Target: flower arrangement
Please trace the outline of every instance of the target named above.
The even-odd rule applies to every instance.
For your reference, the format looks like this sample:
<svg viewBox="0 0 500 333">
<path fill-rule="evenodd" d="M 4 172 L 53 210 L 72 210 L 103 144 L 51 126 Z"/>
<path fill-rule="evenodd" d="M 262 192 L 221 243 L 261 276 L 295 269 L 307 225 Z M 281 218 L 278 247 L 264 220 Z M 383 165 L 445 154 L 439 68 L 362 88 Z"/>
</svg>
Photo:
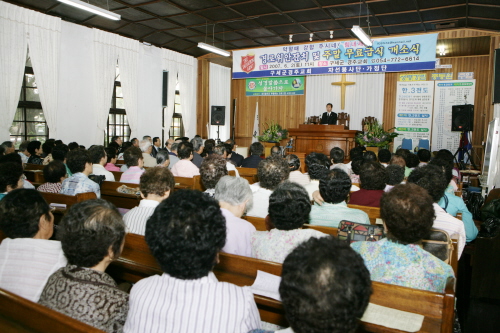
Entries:
<svg viewBox="0 0 500 333">
<path fill-rule="evenodd" d="M 390 129 L 386 132 L 383 128 L 383 124 L 376 122 L 365 124 L 364 127 L 363 132 L 358 134 L 355 139 L 357 143 L 363 146 L 374 147 L 380 147 L 387 148 L 394 138 L 400 134 L 393 132 L 388 131 L 394 131 L 395 127 Z"/>
<path fill-rule="evenodd" d="M 256 137 L 259 141 L 268 142 L 278 142 L 288 137 L 288 131 L 287 129 L 283 129 L 280 125 L 273 121 L 269 122 L 271 123 L 266 123 L 267 127 L 262 133 L 262 135 Z"/>
</svg>

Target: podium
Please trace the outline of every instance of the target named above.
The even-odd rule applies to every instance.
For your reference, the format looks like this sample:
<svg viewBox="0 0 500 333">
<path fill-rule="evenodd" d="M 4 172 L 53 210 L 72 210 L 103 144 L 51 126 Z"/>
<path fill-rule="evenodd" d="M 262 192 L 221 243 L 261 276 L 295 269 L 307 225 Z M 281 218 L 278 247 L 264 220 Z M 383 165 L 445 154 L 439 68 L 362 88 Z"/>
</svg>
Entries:
<svg viewBox="0 0 500 333">
<path fill-rule="evenodd" d="M 293 153 L 298 152 L 308 154 L 311 152 L 315 152 L 322 153 L 329 156 L 330 150 L 335 147 L 338 147 L 344 150 L 345 154 L 345 159 L 350 159 L 349 152 L 355 145 L 355 137 L 358 132 L 357 130 L 349 130 L 345 129 L 344 125 L 318 125 L 300 124 L 298 128 L 289 129 L 289 137 L 294 139 Z"/>
</svg>

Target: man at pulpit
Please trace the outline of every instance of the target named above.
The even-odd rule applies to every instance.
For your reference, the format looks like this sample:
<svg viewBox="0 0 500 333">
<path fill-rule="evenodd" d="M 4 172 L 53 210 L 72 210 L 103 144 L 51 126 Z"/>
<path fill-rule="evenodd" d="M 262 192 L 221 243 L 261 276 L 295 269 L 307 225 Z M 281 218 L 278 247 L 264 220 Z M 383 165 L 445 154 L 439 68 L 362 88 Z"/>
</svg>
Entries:
<svg viewBox="0 0 500 333">
<path fill-rule="evenodd" d="M 334 111 L 333 113 L 332 110 L 333 105 L 330 103 L 329 102 L 326 106 L 326 109 L 327 111 L 323 113 L 320 124 L 335 125 L 337 124 L 337 115 Z"/>
</svg>

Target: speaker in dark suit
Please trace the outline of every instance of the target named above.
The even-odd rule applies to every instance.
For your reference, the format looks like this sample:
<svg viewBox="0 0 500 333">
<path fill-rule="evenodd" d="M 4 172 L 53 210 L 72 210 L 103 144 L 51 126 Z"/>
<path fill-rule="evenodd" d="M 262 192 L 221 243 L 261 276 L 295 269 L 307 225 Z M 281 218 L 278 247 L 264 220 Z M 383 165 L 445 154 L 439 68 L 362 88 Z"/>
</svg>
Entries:
<svg viewBox="0 0 500 333">
<path fill-rule="evenodd" d="M 334 112 L 330 112 L 330 114 L 327 113 L 329 112 L 324 112 L 322 116 L 320 124 L 335 125 L 337 124 L 337 114 Z"/>
</svg>

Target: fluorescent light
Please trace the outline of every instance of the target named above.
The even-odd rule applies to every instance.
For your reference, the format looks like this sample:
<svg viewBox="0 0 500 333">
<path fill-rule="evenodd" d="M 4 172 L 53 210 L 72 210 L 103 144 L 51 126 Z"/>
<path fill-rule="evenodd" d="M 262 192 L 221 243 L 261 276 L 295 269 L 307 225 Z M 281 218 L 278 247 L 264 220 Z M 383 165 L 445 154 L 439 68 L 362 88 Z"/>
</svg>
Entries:
<svg viewBox="0 0 500 333">
<path fill-rule="evenodd" d="M 230 56 L 231 54 L 230 52 L 212 45 L 207 44 L 202 42 L 198 42 L 198 47 L 212 52 L 226 57 Z"/>
<path fill-rule="evenodd" d="M 60 2 L 76 7 L 80 9 L 85 10 L 112 20 L 120 20 L 121 16 L 115 13 L 90 4 L 88 3 L 77 0 L 57 0 Z"/>
<path fill-rule="evenodd" d="M 351 30 L 357 37 L 365 46 L 372 46 L 373 44 L 372 40 L 370 38 L 363 30 L 360 26 L 354 25 Z"/>
</svg>

